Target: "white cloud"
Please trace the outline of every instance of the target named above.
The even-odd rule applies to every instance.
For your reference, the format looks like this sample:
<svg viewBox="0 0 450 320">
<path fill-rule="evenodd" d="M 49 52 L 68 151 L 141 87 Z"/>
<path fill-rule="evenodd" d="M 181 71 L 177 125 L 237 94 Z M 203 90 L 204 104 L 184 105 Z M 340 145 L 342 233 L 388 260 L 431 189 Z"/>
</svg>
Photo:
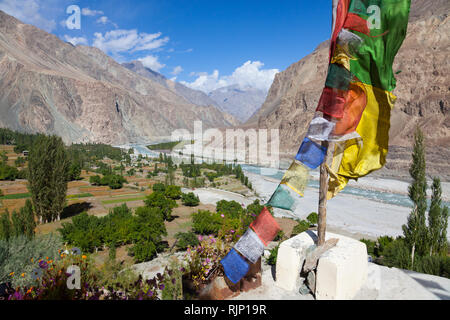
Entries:
<svg viewBox="0 0 450 320">
<path fill-rule="evenodd" d="M 101 23 L 101 24 L 105 25 L 109 23 L 110 23 L 116 28 L 118 28 L 118 25 L 110 20 L 107 16 L 102 16 L 96 20 L 97 23 Z"/>
<path fill-rule="evenodd" d="M 198 77 L 192 82 L 180 82 L 193 89 L 200 90 L 208 93 L 219 88 L 232 85 L 237 85 L 242 88 L 250 87 L 265 90 L 269 89 L 275 76 L 280 71 L 277 69 L 262 69 L 264 65 L 261 61 L 247 61 L 241 66 L 235 69 L 231 75 L 227 76 L 219 76 L 219 70 L 214 70 L 213 74 L 203 73 L 190 73 Z"/>
<path fill-rule="evenodd" d="M 86 16 L 90 16 L 103 15 L 104 13 L 103 11 L 97 10 L 92 10 L 89 8 L 82 8 L 81 12 L 82 14 L 82 15 Z"/>
<path fill-rule="evenodd" d="M 171 73 L 172 74 L 176 76 L 180 74 L 183 70 L 184 69 L 180 66 L 176 66 Z"/>
<path fill-rule="evenodd" d="M 55 20 L 46 18 L 41 14 L 41 10 L 43 6 L 42 0 L 0 0 L 0 9 L 8 14 L 9 14 L 26 23 L 31 24 L 48 32 L 50 32 L 54 30 L 57 24 L 56 24 Z"/>
<path fill-rule="evenodd" d="M 64 39 L 68 42 L 74 45 L 75 46 L 79 44 L 86 45 L 88 45 L 88 40 L 84 37 L 71 37 L 67 35 L 64 35 Z"/>
<path fill-rule="evenodd" d="M 169 41 L 169 37 L 160 38 L 161 33 L 150 34 L 144 33 L 138 33 L 136 29 L 126 30 L 118 29 L 120 30 L 114 30 L 107 32 L 103 35 L 102 33 L 94 33 L 94 37 L 93 46 L 98 48 L 107 53 L 111 53 L 116 54 L 120 52 L 125 52 L 127 51 L 132 52 L 149 50 L 153 50 L 162 47 Z"/>
<path fill-rule="evenodd" d="M 160 63 L 157 56 L 149 55 L 143 58 L 139 58 L 138 60 L 141 61 L 144 66 L 153 70 L 154 71 L 158 72 L 160 70 L 165 67 L 165 65 Z"/>
</svg>

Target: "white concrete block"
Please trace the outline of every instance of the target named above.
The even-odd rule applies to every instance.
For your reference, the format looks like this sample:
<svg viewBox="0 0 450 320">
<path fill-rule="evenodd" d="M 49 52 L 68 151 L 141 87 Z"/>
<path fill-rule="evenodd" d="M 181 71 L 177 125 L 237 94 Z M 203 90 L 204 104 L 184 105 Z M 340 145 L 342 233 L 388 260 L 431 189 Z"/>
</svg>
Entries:
<svg viewBox="0 0 450 320">
<path fill-rule="evenodd" d="M 365 282 L 367 278 L 368 269 L 367 254 L 367 250 L 365 244 L 359 241 L 338 234 L 326 233 L 326 240 L 333 238 L 340 239 L 336 246 L 324 253 L 319 260 L 316 278 L 316 291 L 315 295 L 317 300 L 330 299 L 352 299 Z M 288 291 L 298 290 L 301 269 L 304 263 L 306 256 L 314 249 L 314 245 L 317 240 L 316 232 L 312 231 L 306 231 L 282 243 L 279 248 L 276 269 L 276 285 Z"/>
<path fill-rule="evenodd" d="M 317 279 L 315 296 L 317 300 L 338 300 L 353 299 L 357 293 L 367 280 L 368 269 L 367 250 L 366 245 L 360 241 L 336 234 L 327 233 L 325 239 L 338 238 L 339 240 L 336 246 L 323 254 L 319 260 L 317 270 Z"/>
<path fill-rule="evenodd" d="M 281 243 L 278 251 L 276 267 L 276 285 L 279 287 L 288 291 L 293 291 L 298 289 L 301 268 L 303 265 L 306 254 L 312 250 L 314 245 L 314 239 L 315 235 L 311 232 L 304 232 Z"/>
</svg>

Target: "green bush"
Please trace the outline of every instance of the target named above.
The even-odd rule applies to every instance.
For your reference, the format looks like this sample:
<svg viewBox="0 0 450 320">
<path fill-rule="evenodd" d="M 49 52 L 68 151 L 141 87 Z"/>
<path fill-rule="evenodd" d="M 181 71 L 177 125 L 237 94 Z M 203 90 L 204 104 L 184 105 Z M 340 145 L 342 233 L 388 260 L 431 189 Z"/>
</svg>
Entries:
<svg viewBox="0 0 450 320">
<path fill-rule="evenodd" d="M 382 260 L 382 264 L 390 267 L 394 267 L 404 269 L 410 269 L 411 265 L 411 257 L 409 249 L 404 239 L 399 237 L 390 243 L 384 250 L 384 255 Z"/>
<path fill-rule="evenodd" d="M 151 260 L 156 256 L 157 252 L 155 244 L 152 242 L 139 241 L 132 247 L 128 251 L 131 256 L 133 256 L 136 263 L 139 263 Z"/>
<path fill-rule="evenodd" d="M 159 208 L 163 214 L 164 219 L 166 220 L 170 220 L 172 219 L 171 212 L 172 214 L 172 209 L 177 207 L 178 206 L 175 200 L 170 199 L 165 196 L 163 192 L 156 191 L 149 195 L 144 202 L 146 206 L 150 207 Z"/>
<path fill-rule="evenodd" d="M 18 178 L 19 172 L 17 168 L 16 167 L 12 167 L 8 165 L 4 162 L 0 162 L 0 181 L 2 180 L 13 181 Z"/>
<path fill-rule="evenodd" d="M 174 236 L 177 240 L 176 245 L 177 249 L 181 251 L 186 250 L 189 246 L 193 247 L 198 245 L 199 241 L 197 235 L 193 232 L 179 232 Z"/>
<path fill-rule="evenodd" d="M 168 185 L 170 186 L 167 186 L 165 192 L 164 191 L 165 196 L 171 199 L 175 200 L 180 199 L 182 195 L 181 188 L 182 187 L 172 185 Z"/>
<path fill-rule="evenodd" d="M 382 236 L 377 239 L 376 255 L 379 256 L 383 256 L 386 248 L 394 241 L 394 238 L 387 236 Z"/>
<path fill-rule="evenodd" d="M 154 184 L 152 188 L 154 192 L 160 192 L 164 193 L 166 190 L 166 186 L 164 184 L 160 183 L 155 183 L 157 184 Z"/>
<path fill-rule="evenodd" d="M 293 237 L 303 232 L 308 230 L 310 226 L 310 224 L 308 221 L 302 220 L 301 221 L 300 220 L 296 226 L 295 225 L 291 233 L 291 237 Z"/>
<path fill-rule="evenodd" d="M 217 235 L 222 225 L 222 218 L 219 213 L 215 213 L 205 210 L 200 210 L 197 212 L 192 214 L 193 228 L 194 232 L 205 235 L 209 235 L 212 234 Z"/>
<path fill-rule="evenodd" d="M 375 254 L 376 250 L 376 242 L 368 239 L 361 239 L 360 241 L 366 244 L 368 254 L 374 258 L 378 255 Z"/>
<path fill-rule="evenodd" d="M 450 278 L 450 257 L 444 256 L 423 256 L 425 257 L 416 256 L 414 264 L 414 271 L 443 277 Z"/>
<path fill-rule="evenodd" d="M 267 259 L 267 263 L 270 265 L 276 265 L 278 252 L 280 245 L 279 245 L 274 248 L 270 250 L 270 254 L 268 258 Z"/>
<path fill-rule="evenodd" d="M 182 204 L 186 206 L 194 207 L 199 205 L 200 201 L 199 197 L 197 196 L 192 192 L 185 194 L 183 193 L 181 197 L 182 199 Z"/>
<path fill-rule="evenodd" d="M 310 222 L 311 225 L 316 225 L 318 222 L 318 214 L 316 212 L 313 212 L 307 217 L 307 221 Z"/>
<path fill-rule="evenodd" d="M 244 210 L 242 206 L 242 205 L 235 201 L 231 201 L 221 200 L 217 202 L 216 207 L 216 212 L 223 214 L 227 217 L 232 218 L 240 218 Z"/>
<path fill-rule="evenodd" d="M 96 186 L 100 186 L 101 184 L 101 177 L 97 175 L 93 176 L 90 176 L 89 180 L 90 184 Z"/>
</svg>

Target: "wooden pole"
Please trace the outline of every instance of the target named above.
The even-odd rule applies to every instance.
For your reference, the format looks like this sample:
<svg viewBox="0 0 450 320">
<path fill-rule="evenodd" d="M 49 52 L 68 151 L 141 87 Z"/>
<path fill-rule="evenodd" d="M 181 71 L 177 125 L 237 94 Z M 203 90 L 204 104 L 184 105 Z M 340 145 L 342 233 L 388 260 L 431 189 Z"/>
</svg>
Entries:
<svg viewBox="0 0 450 320">
<path fill-rule="evenodd" d="M 321 145 L 326 148 L 327 148 L 327 152 L 324 160 L 320 167 L 320 183 L 319 194 L 318 217 L 318 241 L 317 245 L 321 246 L 325 243 L 326 225 L 326 221 L 327 207 L 326 209 L 327 202 L 328 180 L 328 173 L 326 167 L 328 156 L 329 141 L 323 141 Z"/>
</svg>

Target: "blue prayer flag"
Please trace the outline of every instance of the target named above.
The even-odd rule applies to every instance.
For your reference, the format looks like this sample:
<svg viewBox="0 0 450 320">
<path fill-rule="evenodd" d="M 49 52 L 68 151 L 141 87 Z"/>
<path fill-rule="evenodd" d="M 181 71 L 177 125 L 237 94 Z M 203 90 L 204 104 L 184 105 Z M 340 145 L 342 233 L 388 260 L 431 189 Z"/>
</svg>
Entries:
<svg viewBox="0 0 450 320">
<path fill-rule="evenodd" d="M 249 268 L 249 264 L 239 255 L 235 249 L 231 249 L 231 250 L 220 262 L 224 269 L 225 274 L 230 281 L 235 284 L 239 282 L 248 272 Z"/>
<path fill-rule="evenodd" d="M 327 150 L 325 147 L 321 146 L 306 137 L 305 138 L 301 146 L 295 159 L 301 162 L 310 168 L 313 169 L 317 168 L 324 161 Z"/>
</svg>

